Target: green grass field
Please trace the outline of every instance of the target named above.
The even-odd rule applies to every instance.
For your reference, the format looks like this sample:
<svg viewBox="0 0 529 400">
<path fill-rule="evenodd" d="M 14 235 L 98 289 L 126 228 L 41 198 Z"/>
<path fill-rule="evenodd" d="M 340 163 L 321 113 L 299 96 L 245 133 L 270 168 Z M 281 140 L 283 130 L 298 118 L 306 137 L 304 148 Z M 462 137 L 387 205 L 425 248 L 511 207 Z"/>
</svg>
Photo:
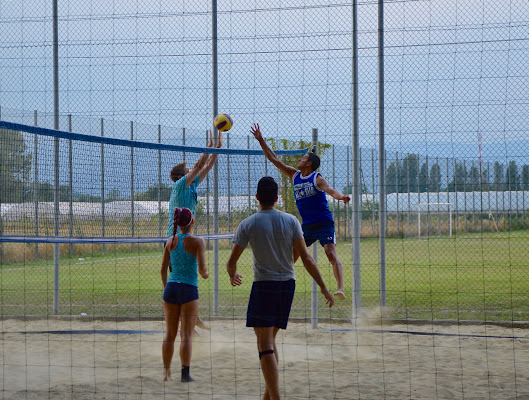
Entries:
<svg viewBox="0 0 529 400">
<path fill-rule="evenodd" d="M 529 300 L 527 294 L 529 283 L 529 232 L 469 234 L 450 237 L 432 237 L 428 239 L 386 239 L 386 293 L 387 315 L 392 318 L 512 321 L 529 321 Z M 102 255 L 99 246 L 76 257 L 62 256 L 60 260 L 60 315 L 81 315 L 147 317 L 162 316 L 161 298 L 162 290 L 160 277 L 161 251 L 155 246 L 136 246 L 133 252 L 128 247 L 107 245 L 106 252 Z M 0 294 L 2 315 L 44 315 L 53 313 L 53 261 L 6 264 L 5 260 L 0 269 Z M 245 276 L 243 286 L 235 289 L 230 286 L 225 267 L 229 251 L 225 240 L 220 249 L 220 314 L 224 316 L 244 316 L 252 280 L 251 249 L 246 250 L 240 262 L 240 271 Z M 377 239 L 363 239 L 361 243 L 362 308 L 376 308 L 379 304 L 379 244 Z M 348 300 L 338 301 L 332 309 L 326 308 L 320 295 L 320 317 L 347 318 L 351 316 L 352 275 L 350 243 L 340 242 L 337 247 L 343 264 Z M 296 295 L 291 316 L 310 317 L 311 280 L 298 261 Z M 202 315 L 213 315 L 212 291 L 213 276 L 206 280 L 200 280 L 201 311 Z M 329 261 L 320 247 L 319 254 L 319 266 L 325 281 L 332 291 L 336 286 Z M 32 245 L 21 245 L 20 251 L 33 252 Z M 208 251 L 208 262 L 212 273 L 213 252 Z"/>
</svg>

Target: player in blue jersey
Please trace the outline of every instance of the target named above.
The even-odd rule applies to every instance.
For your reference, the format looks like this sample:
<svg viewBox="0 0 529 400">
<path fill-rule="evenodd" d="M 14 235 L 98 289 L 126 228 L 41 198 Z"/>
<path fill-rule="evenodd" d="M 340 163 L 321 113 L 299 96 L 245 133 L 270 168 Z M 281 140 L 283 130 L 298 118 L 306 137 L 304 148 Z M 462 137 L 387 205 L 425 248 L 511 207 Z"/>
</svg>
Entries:
<svg viewBox="0 0 529 400">
<path fill-rule="evenodd" d="M 305 154 L 300 158 L 297 169 L 282 162 L 268 145 L 260 130 L 259 124 L 254 124 L 250 131 L 258 141 L 266 157 L 283 173 L 293 179 L 294 192 L 296 203 L 302 219 L 302 226 L 304 237 L 307 247 L 317 241 L 323 246 L 327 257 L 333 267 L 333 271 L 337 284 L 337 289 L 334 295 L 341 299 L 346 299 L 343 289 L 343 268 L 336 251 L 336 239 L 333 216 L 329 209 L 326 193 L 335 199 L 346 203 L 350 202 L 350 197 L 343 194 L 330 186 L 317 170 L 320 164 L 320 159 L 316 154 L 312 153 Z M 298 255 L 294 248 L 294 259 L 297 261 Z"/>
<path fill-rule="evenodd" d="M 206 263 L 205 248 L 205 242 L 203 238 L 191 235 L 194 224 L 194 219 L 191 211 L 186 208 L 175 208 L 173 215 L 174 225 L 172 235 L 166 242 L 161 269 L 161 277 L 164 288 L 163 303 L 166 326 L 166 330 L 162 346 L 162 355 L 164 367 L 164 381 L 171 380 L 171 364 L 174 352 L 174 344 L 178 330 L 179 321 L 181 326 L 180 330 L 181 340 L 180 346 L 181 372 L 181 382 L 188 382 L 194 381 L 189 372 L 192 353 L 192 339 L 194 328 L 198 318 L 199 303 L 198 284 L 198 273 L 206 280 L 209 275 Z M 167 271 L 170 263 L 174 267 L 168 277 Z M 181 229 L 177 234 L 177 227 Z"/>
</svg>

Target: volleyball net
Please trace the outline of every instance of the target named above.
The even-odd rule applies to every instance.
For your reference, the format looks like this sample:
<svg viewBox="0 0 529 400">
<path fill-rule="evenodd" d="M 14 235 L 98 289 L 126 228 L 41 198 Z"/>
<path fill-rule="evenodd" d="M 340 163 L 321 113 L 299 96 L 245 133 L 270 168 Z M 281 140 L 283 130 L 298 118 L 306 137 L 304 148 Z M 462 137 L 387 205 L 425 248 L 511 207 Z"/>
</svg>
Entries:
<svg viewBox="0 0 529 400">
<path fill-rule="evenodd" d="M 49 129 L 0 120 L 2 165 L 1 176 L 2 188 L 0 230 L 0 250 L 2 282 L 3 315 L 90 315 L 105 318 L 119 315 L 127 317 L 160 317 L 159 298 L 159 268 L 169 220 L 168 206 L 172 185 L 168 174 L 173 166 L 184 161 L 191 168 L 203 153 L 218 154 L 217 171 L 211 170 L 198 187 L 198 202 L 194 232 L 208 241 L 208 262 L 219 275 L 219 253 L 223 269 L 232 234 L 239 222 L 257 210 L 255 193 L 258 180 L 267 173 L 277 176 L 275 168 L 269 171 L 260 147 L 250 148 L 249 137 L 241 137 L 239 143 L 231 137 L 231 148 L 216 149 L 203 146 L 209 139 L 209 133 L 184 130 L 166 143 L 161 143 L 159 128 L 153 127 L 152 142 L 135 140 L 133 123 L 127 132 L 118 132 L 112 137 L 104 136 L 104 126 L 101 120 L 101 136 Z M 202 290 L 203 304 L 207 306 L 209 296 L 215 303 L 211 315 L 232 314 L 233 298 L 224 299 L 221 293 L 230 282 L 219 284 L 216 275 L 217 286 Z M 307 151 L 307 147 L 288 150 L 276 149 L 279 155 L 298 157 Z"/>
</svg>

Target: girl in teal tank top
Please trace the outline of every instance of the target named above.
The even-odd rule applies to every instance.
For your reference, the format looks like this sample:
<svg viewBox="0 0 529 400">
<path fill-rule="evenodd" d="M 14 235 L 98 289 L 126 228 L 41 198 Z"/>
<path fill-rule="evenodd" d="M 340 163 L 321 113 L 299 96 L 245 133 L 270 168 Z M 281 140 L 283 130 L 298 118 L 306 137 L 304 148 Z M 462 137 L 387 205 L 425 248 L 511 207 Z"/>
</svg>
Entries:
<svg viewBox="0 0 529 400">
<path fill-rule="evenodd" d="M 185 234 L 179 233 L 176 235 L 177 241 L 176 247 L 170 252 L 170 260 L 173 267 L 168 279 L 168 282 L 172 282 L 185 283 L 193 286 L 198 287 L 198 272 L 197 274 L 198 265 L 196 255 L 186 251 L 184 247 L 185 240 L 189 238 L 192 235 L 188 233 Z"/>
<path fill-rule="evenodd" d="M 174 351 L 174 343 L 178 330 L 178 324 L 181 323 L 181 333 L 180 352 L 182 369 L 181 374 L 181 381 L 186 382 L 194 381 L 189 372 L 192 352 L 192 338 L 199 310 L 198 281 L 198 272 L 205 280 L 209 276 L 205 260 L 205 240 L 191 234 L 194 223 L 192 212 L 186 208 L 175 208 L 173 219 L 174 220 L 173 235 L 166 242 L 161 269 L 161 276 L 164 289 L 163 302 L 166 325 L 166 331 L 162 346 L 162 355 L 164 366 L 164 380 L 171 380 L 171 364 Z M 171 263 L 172 271 L 168 277 L 168 268 Z M 177 234 L 177 225 L 181 233 Z"/>
</svg>

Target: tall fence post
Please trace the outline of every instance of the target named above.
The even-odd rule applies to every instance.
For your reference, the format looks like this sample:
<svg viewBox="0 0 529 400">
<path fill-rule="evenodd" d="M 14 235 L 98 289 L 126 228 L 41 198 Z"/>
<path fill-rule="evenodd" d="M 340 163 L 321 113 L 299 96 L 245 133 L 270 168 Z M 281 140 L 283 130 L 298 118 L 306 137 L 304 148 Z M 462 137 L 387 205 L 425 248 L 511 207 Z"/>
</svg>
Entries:
<svg viewBox="0 0 529 400">
<path fill-rule="evenodd" d="M 371 166 L 372 170 L 371 174 L 372 178 L 372 197 L 371 201 L 372 213 L 372 233 L 374 238 L 376 234 L 376 220 L 375 199 L 375 160 L 374 149 L 372 149 L 371 152 Z"/>
<path fill-rule="evenodd" d="M 54 129 L 59 131 L 59 80 L 58 31 L 58 0 L 53 0 L 52 10 L 53 18 L 53 76 L 54 98 Z M 59 138 L 55 136 L 54 141 L 54 235 L 59 236 L 60 211 L 59 204 L 59 188 L 60 182 L 59 165 L 60 161 L 59 152 Z M 59 314 L 59 302 L 60 284 L 59 267 L 60 248 L 58 243 L 54 245 L 54 285 L 53 304 L 54 314 Z"/>
<path fill-rule="evenodd" d="M 488 160 L 487 165 L 487 174 L 488 192 L 488 201 L 489 209 L 488 222 L 489 220 L 488 227 L 489 231 L 493 230 L 492 229 L 492 223 L 491 218 L 492 220 L 491 200 L 491 194 L 490 175 L 490 163 Z"/>
<path fill-rule="evenodd" d="M 399 187 L 400 183 L 399 178 L 399 163 L 398 152 L 396 152 L 395 154 L 395 158 L 396 178 L 395 182 L 396 204 L 396 221 L 397 237 L 400 237 L 400 227 L 399 206 Z"/>
<path fill-rule="evenodd" d="M 69 148 L 69 154 L 68 152 L 69 158 L 69 236 L 72 237 L 73 235 L 73 144 L 71 139 L 68 140 Z M 71 134 L 72 130 L 72 116 L 70 113 L 68 116 L 68 130 Z M 69 249 L 70 256 L 73 256 L 73 244 L 70 242 Z"/>
<path fill-rule="evenodd" d="M 211 5 L 212 11 L 211 15 L 212 23 L 212 80 L 212 117 L 215 118 L 218 114 L 218 53 L 217 6 L 217 0 L 212 0 Z M 213 286 L 214 284 L 213 303 L 214 313 L 217 317 L 219 314 L 219 240 L 215 239 L 213 244 L 214 248 L 213 255 Z M 218 167 L 218 163 L 217 161 L 213 167 L 214 180 L 213 178 L 214 205 L 213 228 L 215 234 L 219 234 L 219 203 L 218 182 L 219 178 Z"/>
<path fill-rule="evenodd" d="M 186 146 L 186 130 L 184 127 L 182 130 L 182 145 L 185 146 Z M 186 153 L 184 150 L 183 155 L 183 162 L 186 162 Z"/>
<path fill-rule="evenodd" d="M 209 201 L 210 195 L 210 181 L 209 174 L 207 174 L 206 177 L 206 215 L 207 233 L 208 237 L 210 234 L 210 199 Z M 206 130 L 206 146 L 208 146 L 209 140 L 209 131 Z M 210 243 L 210 240 L 207 240 L 206 243 L 207 248 L 209 251 L 211 247 Z"/>
<path fill-rule="evenodd" d="M 332 203 L 333 201 L 333 213 L 335 217 L 336 223 L 336 228 L 338 233 L 337 237 L 339 237 L 340 228 L 339 217 L 339 213 L 336 212 L 336 202 L 334 198 L 333 197 Z M 335 170 L 335 146 L 333 143 L 332 148 L 332 166 L 333 184 L 334 189 L 336 186 L 335 175 L 336 177 Z M 347 184 L 346 187 L 347 189 Z"/>
<path fill-rule="evenodd" d="M 247 158 L 247 184 L 248 204 L 248 216 L 252 215 L 251 214 L 251 189 L 250 185 L 251 175 L 251 170 L 250 155 L 248 155 Z M 247 136 L 247 148 L 249 151 L 250 147 L 250 138 L 251 137 Z"/>
<path fill-rule="evenodd" d="M 131 237 L 135 237 L 135 224 L 134 201 L 134 149 L 135 148 L 131 147 L 131 190 L 130 194 L 131 202 Z M 130 123 L 130 141 L 134 140 L 134 123 L 132 120 Z M 134 249 L 134 243 L 132 243 L 131 246 L 132 252 Z"/>
<path fill-rule="evenodd" d="M 318 286 L 315 280 L 312 278 L 311 297 L 311 314 L 312 328 L 315 329 L 318 327 Z M 317 155 L 319 156 L 318 133 L 318 129 L 314 128 L 312 130 L 312 145 L 315 150 Z M 312 246 L 312 254 L 314 259 L 317 265 L 318 255 L 318 246 L 315 242 Z"/>
<path fill-rule="evenodd" d="M 481 158 L 480 157 L 479 166 L 479 181 L 480 201 L 480 210 L 479 214 L 480 224 L 480 232 L 483 233 L 483 223 L 484 225 L 483 218 L 483 190 L 484 178 L 483 163 Z"/>
<path fill-rule="evenodd" d="M 33 187 L 34 191 L 34 196 L 35 228 L 34 230 L 35 236 L 39 236 L 39 207 L 38 200 L 39 192 L 38 188 L 39 184 L 38 177 L 38 135 L 34 134 L 34 155 L 33 159 L 34 169 L 34 183 Z M 35 243 L 35 261 L 39 261 L 39 247 L 38 243 Z M 37 127 L 38 125 L 38 114 L 37 110 L 34 110 L 34 126 Z"/>
<path fill-rule="evenodd" d="M 406 158 L 406 171 L 407 193 L 407 221 L 408 233 L 411 237 L 411 198 L 410 177 L 410 153 L 407 153 Z"/>
<path fill-rule="evenodd" d="M 454 158 L 454 165 L 453 180 L 454 184 L 455 204 L 455 229 L 456 233 L 459 232 L 459 208 L 458 203 L 459 199 L 458 192 L 459 186 L 457 178 L 457 160 L 458 159 Z"/>
<path fill-rule="evenodd" d="M 471 186 L 472 200 L 472 231 L 475 232 L 476 230 L 476 216 L 475 199 L 475 195 L 476 183 L 474 180 L 475 176 L 471 175 L 471 182 L 472 188 Z M 472 163 L 471 170 L 474 175 L 476 171 L 474 160 L 472 160 Z"/>
<path fill-rule="evenodd" d="M 425 178 L 426 192 L 427 200 L 426 198 L 427 206 L 427 236 L 430 237 L 431 233 L 431 224 L 430 205 L 430 201 L 429 180 L 429 157 L 427 154 L 425 157 L 425 163 L 426 167 L 425 170 L 426 174 Z"/>
<path fill-rule="evenodd" d="M 227 212 L 228 216 L 227 214 L 228 222 L 227 220 L 228 228 L 228 232 L 231 232 L 231 181 L 230 160 L 230 155 L 228 154 L 226 155 L 227 161 Z M 230 146 L 230 137 L 229 133 L 226 134 L 227 143 L 227 147 L 229 150 Z"/>
<path fill-rule="evenodd" d="M 385 104 L 384 95 L 385 95 L 384 86 L 385 77 L 384 62 L 384 0 L 379 0 L 378 3 L 378 100 L 378 114 L 379 154 L 380 158 L 379 163 L 379 169 L 380 173 L 379 178 L 379 254 L 380 280 L 380 304 L 383 315 L 386 304 L 386 232 L 387 225 L 386 199 L 386 160 L 385 137 Z"/>
<path fill-rule="evenodd" d="M 349 232 L 351 224 L 349 222 L 349 208 L 346 203 L 345 205 L 344 203 L 345 217 L 345 234 L 347 239 L 349 236 Z M 351 166 L 350 159 L 350 148 L 351 147 L 347 146 L 347 172 L 346 176 L 347 182 L 350 182 L 350 170 Z M 361 202 L 361 198 L 360 200 L 360 211 L 362 206 Z M 350 217 L 353 218 L 353 216 Z"/>
<path fill-rule="evenodd" d="M 451 206 L 450 200 L 449 181 L 449 159 L 447 156 L 446 161 L 446 189 L 447 203 L 449 203 L 448 207 L 450 208 Z M 451 212 L 449 212 L 449 230 L 451 229 L 452 223 Z"/>
<path fill-rule="evenodd" d="M 462 178 L 463 180 L 463 200 L 464 208 L 463 212 L 464 224 L 464 229 L 465 233 L 468 232 L 467 213 L 467 189 L 466 185 L 467 177 L 466 160 L 463 160 L 463 174 L 464 174 Z"/>
<path fill-rule="evenodd" d="M 106 234 L 105 229 L 106 222 L 105 215 L 105 170 L 104 149 L 104 145 L 105 144 L 101 143 L 101 191 L 101 234 L 104 238 Z M 100 120 L 100 136 L 104 138 L 104 120 L 102 117 Z M 106 250 L 105 245 L 103 242 L 102 247 L 102 251 L 105 252 Z M 132 147 L 131 150 L 132 152 Z"/>
<path fill-rule="evenodd" d="M 161 201 L 162 181 L 162 163 L 161 150 L 158 150 L 158 236 L 162 238 L 162 214 Z M 158 144 L 161 144 L 161 126 L 159 123 L 158 128 Z M 162 243 L 159 243 L 159 249 L 163 248 L 162 247 Z"/>
<path fill-rule="evenodd" d="M 352 15 L 352 120 L 352 143 L 351 147 L 352 153 L 353 186 L 352 195 L 352 246 L 351 250 L 353 274 L 352 275 L 352 287 L 353 291 L 352 302 L 352 320 L 355 326 L 361 310 L 361 268 L 360 245 L 360 221 L 362 208 L 361 193 L 361 180 L 360 175 L 361 167 L 360 163 L 359 124 L 359 117 L 358 52 L 358 0 L 353 0 Z"/>
<path fill-rule="evenodd" d="M 441 171 L 438 157 L 436 157 L 436 174 L 438 171 L 439 175 L 439 185 L 435 188 L 437 192 L 437 203 L 438 203 L 442 202 L 440 200 L 441 180 Z M 438 235 L 441 235 L 441 219 L 439 210 L 439 203 L 438 205 L 438 219 L 437 217 L 438 223 Z M 449 211 L 450 209 L 448 205 Z"/>
</svg>

